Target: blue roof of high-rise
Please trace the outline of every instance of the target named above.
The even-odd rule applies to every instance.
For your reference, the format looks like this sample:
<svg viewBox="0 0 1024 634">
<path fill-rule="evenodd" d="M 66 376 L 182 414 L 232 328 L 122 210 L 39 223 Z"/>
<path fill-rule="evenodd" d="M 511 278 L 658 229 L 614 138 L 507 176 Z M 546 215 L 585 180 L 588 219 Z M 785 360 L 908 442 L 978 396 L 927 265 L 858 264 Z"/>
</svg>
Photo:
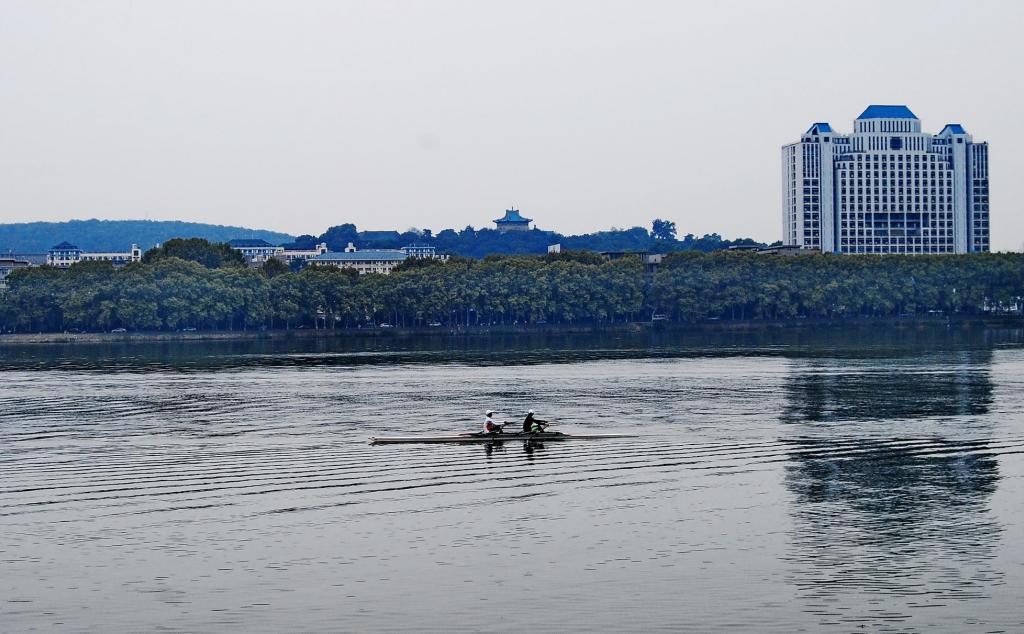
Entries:
<svg viewBox="0 0 1024 634">
<path fill-rule="evenodd" d="M 952 123 L 954 124 L 947 124 L 940 133 L 945 132 L 948 128 L 952 134 L 967 134 L 965 130 L 961 124 Z"/>
<path fill-rule="evenodd" d="M 917 119 L 918 117 L 904 105 L 869 105 L 861 115 L 856 119 Z"/>
</svg>

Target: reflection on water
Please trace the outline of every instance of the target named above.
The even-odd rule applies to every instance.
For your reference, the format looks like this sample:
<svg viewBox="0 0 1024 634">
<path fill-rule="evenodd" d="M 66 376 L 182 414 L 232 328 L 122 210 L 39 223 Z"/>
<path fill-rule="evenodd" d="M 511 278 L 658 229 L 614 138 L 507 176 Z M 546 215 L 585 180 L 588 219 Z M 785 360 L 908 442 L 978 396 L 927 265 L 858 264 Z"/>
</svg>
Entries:
<svg viewBox="0 0 1024 634">
<path fill-rule="evenodd" d="M 796 367 L 785 382 L 787 401 L 782 418 L 800 434 L 783 436 L 790 450 L 784 483 L 792 493 L 790 544 L 784 559 L 791 565 L 787 574 L 807 612 L 820 618 L 820 624 L 901 632 L 921 627 L 923 612 L 940 622 L 963 622 L 964 602 L 992 599 L 992 591 L 1007 582 L 999 558 L 1003 527 L 988 508 L 999 481 L 999 453 L 1015 453 L 1024 443 L 1019 428 L 1013 437 L 998 439 L 993 425 L 981 422 L 994 403 L 991 350 L 944 350 L 877 363 L 854 359 L 823 359 Z"/>
<path fill-rule="evenodd" d="M 987 510 L 988 499 L 995 491 L 999 475 L 998 461 L 989 452 L 987 440 L 950 441 L 939 438 L 910 438 L 884 441 L 794 441 L 785 481 L 793 493 L 791 543 L 786 559 L 793 565 L 788 575 L 808 611 L 822 617 L 822 623 L 864 624 L 876 631 L 887 624 L 899 632 L 921 607 L 958 614 L 963 609 L 957 601 L 989 598 L 991 588 L 1004 582 L 997 556 L 1002 527 Z"/>
<path fill-rule="evenodd" d="M 0 347 L 0 629 L 326 631 L 921 631 L 1023 631 L 1020 590 L 1024 582 L 1024 352 L 1020 332 L 947 329 L 686 332 L 413 340 L 253 342 L 206 345 Z M 519 440 L 463 446 L 368 446 L 367 436 L 475 430 L 491 406 L 515 421 L 530 407 L 565 430 L 630 432 L 639 436 L 604 442 L 533 443 Z"/>
<path fill-rule="evenodd" d="M 452 337 L 438 335 L 409 337 L 398 336 L 276 339 L 247 341 L 181 341 L 175 342 L 6 345 L 0 335 L 0 370 L 17 369 L 131 371 L 236 369 L 242 367 L 288 367 L 419 362 L 507 363 L 516 365 L 536 363 L 566 363 L 609 358 L 647 358 L 753 356 L 808 358 L 876 359 L 921 354 L 926 351 L 987 351 L 998 346 L 1017 346 L 1024 343 L 1024 329 L 997 330 L 948 328 L 943 324 L 879 328 L 876 324 L 851 324 L 792 329 L 693 329 L 658 331 L 616 331 L 571 334 L 554 332 Z"/>
<path fill-rule="evenodd" d="M 784 419 L 793 422 L 824 422 L 985 414 L 992 400 L 992 386 L 989 370 L 992 352 L 988 349 L 927 354 L 918 358 L 894 360 L 884 364 L 853 359 L 835 359 L 804 365 L 786 381 L 788 403 Z"/>
</svg>

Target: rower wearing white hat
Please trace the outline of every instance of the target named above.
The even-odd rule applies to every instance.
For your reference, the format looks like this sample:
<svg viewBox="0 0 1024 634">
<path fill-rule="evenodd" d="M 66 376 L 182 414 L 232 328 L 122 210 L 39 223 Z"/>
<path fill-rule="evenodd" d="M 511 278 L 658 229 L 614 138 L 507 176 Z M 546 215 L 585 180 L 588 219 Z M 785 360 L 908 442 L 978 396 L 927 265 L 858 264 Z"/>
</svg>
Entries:
<svg viewBox="0 0 1024 634">
<path fill-rule="evenodd" d="M 483 433 L 488 434 L 498 434 L 502 433 L 503 425 L 494 422 L 493 418 L 494 410 L 486 410 L 486 417 L 483 430 Z"/>
<path fill-rule="evenodd" d="M 548 421 L 540 420 L 535 418 L 534 410 L 530 409 L 523 423 L 523 433 L 538 433 L 543 432 L 548 425 Z"/>
</svg>

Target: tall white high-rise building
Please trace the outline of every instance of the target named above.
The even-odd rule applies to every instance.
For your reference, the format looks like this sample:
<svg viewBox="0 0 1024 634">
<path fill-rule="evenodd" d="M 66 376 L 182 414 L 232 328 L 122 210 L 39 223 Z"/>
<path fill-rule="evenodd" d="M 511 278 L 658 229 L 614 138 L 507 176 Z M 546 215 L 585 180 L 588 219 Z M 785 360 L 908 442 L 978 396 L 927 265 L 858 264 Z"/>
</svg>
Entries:
<svg viewBox="0 0 1024 634">
<path fill-rule="evenodd" d="M 989 175 L 987 143 L 976 143 L 960 124 L 948 124 L 936 135 L 921 132 L 921 121 L 904 105 L 870 105 L 855 121 L 852 135 L 837 134 L 828 123 L 814 123 L 797 142 L 782 147 L 783 243 L 826 252 L 845 253 L 950 253 L 989 252 Z"/>
</svg>

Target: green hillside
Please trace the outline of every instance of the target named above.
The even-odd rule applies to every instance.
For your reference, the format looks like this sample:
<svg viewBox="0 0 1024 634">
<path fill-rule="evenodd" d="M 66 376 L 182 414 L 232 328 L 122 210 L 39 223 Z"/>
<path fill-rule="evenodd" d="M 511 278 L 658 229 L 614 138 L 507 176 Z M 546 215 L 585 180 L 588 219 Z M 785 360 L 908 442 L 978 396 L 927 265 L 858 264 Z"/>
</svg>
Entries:
<svg viewBox="0 0 1024 634">
<path fill-rule="evenodd" d="M 173 238 L 202 238 L 215 242 L 221 242 L 236 238 L 261 238 L 273 244 L 293 241 L 294 237 L 284 233 L 238 227 L 178 221 L 122 220 L 103 220 L 92 219 L 61 222 L 40 222 L 0 224 L 0 253 L 42 253 L 54 245 L 66 240 L 85 250 L 98 251 L 117 251 L 126 250 L 134 243 L 139 244 L 144 250 Z"/>
</svg>

